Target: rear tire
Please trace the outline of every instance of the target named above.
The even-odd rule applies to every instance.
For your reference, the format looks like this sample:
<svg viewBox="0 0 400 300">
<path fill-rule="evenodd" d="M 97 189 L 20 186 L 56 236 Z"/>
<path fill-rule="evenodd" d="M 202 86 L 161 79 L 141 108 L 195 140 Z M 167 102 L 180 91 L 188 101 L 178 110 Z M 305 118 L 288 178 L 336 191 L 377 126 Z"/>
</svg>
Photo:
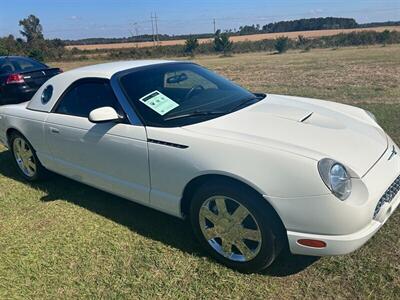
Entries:
<svg viewBox="0 0 400 300">
<path fill-rule="evenodd" d="M 30 182 L 37 181 L 44 178 L 47 173 L 45 168 L 43 167 L 38 158 L 34 149 L 27 139 L 20 133 L 15 132 L 11 134 L 9 141 L 11 151 L 13 155 L 13 160 L 19 174 L 26 180 Z"/>
<path fill-rule="evenodd" d="M 198 188 L 191 202 L 190 215 L 191 224 L 195 235 L 202 246 L 211 256 L 221 263 L 233 269 L 246 273 L 257 272 L 269 267 L 282 250 L 285 240 L 283 235 L 284 231 L 282 224 L 279 218 L 261 195 L 246 186 L 227 180 L 219 180 L 211 183 L 206 183 Z"/>
</svg>

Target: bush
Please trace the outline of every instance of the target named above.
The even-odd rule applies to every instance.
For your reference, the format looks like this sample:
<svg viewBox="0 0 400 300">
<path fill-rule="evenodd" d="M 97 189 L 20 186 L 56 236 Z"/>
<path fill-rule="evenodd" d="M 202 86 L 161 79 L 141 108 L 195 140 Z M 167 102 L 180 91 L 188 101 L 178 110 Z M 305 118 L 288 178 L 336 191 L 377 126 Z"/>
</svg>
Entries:
<svg viewBox="0 0 400 300">
<path fill-rule="evenodd" d="M 219 29 L 215 34 L 214 41 L 214 48 L 216 52 L 222 52 L 224 56 L 231 52 L 233 44 L 232 40 L 231 42 L 227 33 L 221 33 Z"/>
<path fill-rule="evenodd" d="M 305 49 L 309 47 L 310 41 L 310 40 L 302 35 L 299 35 L 297 41 L 297 47 L 301 49 Z"/>
<path fill-rule="evenodd" d="M 186 41 L 185 44 L 184 53 L 189 54 L 192 56 L 194 56 L 196 50 L 199 46 L 199 43 L 197 38 L 193 37 L 189 37 Z"/>
<path fill-rule="evenodd" d="M 275 41 L 275 45 L 274 45 L 277 52 L 281 54 L 287 51 L 289 47 L 289 41 L 288 37 L 285 37 L 281 36 L 283 37 L 278 37 Z"/>
<path fill-rule="evenodd" d="M 33 49 L 28 52 L 28 56 L 39 61 L 44 61 L 44 58 L 43 51 L 42 51 L 38 49 Z"/>
</svg>

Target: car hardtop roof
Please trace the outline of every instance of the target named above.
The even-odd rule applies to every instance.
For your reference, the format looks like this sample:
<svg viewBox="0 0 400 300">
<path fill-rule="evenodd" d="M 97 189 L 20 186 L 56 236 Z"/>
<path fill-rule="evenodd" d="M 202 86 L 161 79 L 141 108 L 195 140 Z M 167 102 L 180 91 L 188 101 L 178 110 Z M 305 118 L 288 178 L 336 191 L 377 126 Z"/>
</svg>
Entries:
<svg viewBox="0 0 400 300">
<path fill-rule="evenodd" d="M 160 64 L 175 63 L 191 63 L 187 61 L 150 60 L 133 60 L 131 61 L 120 61 L 87 66 L 74 69 L 57 75 L 51 78 L 44 84 L 38 90 L 27 105 L 27 108 L 32 110 L 46 112 L 50 112 L 52 108 L 56 103 L 57 99 L 59 99 L 66 89 L 73 83 L 81 79 L 90 78 L 96 78 L 111 79 L 113 75 L 120 72 L 142 67 Z M 41 97 L 44 90 L 49 85 L 53 86 L 53 93 L 50 100 L 45 103 L 42 102 Z"/>
<path fill-rule="evenodd" d="M 82 67 L 71 70 L 64 73 L 66 76 L 69 73 L 75 73 L 81 75 L 82 78 L 87 77 L 99 77 L 106 78 L 110 79 L 113 75 L 119 72 L 137 68 L 159 64 L 179 62 L 180 61 L 158 60 L 133 60 L 129 61 L 121 61 L 106 63 L 99 64 L 87 66 Z"/>
</svg>

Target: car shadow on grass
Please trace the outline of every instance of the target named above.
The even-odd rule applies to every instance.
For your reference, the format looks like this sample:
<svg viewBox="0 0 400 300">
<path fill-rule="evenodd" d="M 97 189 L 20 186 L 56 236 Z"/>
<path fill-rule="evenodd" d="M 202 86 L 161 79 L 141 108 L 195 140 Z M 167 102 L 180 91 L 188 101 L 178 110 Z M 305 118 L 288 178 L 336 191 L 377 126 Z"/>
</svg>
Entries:
<svg viewBox="0 0 400 300">
<path fill-rule="evenodd" d="M 23 180 L 17 172 L 16 168 L 12 162 L 12 156 L 10 151 L 0 152 L 0 175 L 22 182 L 47 194 L 40 199 L 44 202 L 59 201 L 65 201 L 79 206 L 128 228 L 132 231 L 146 237 L 158 241 L 196 256 L 203 257 L 208 256 L 202 250 L 195 239 L 193 235 L 188 221 L 179 219 L 125 199 L 110 194 L 69 179 L 56 174 L 51 174 L 47 180 L 37 183 L 29 183 Z M 268 276 L 281 277 L 287 276 L 301 272 L 309 266 L 313 264 L 318 258 L 302 256 L 297 256 L 290 254 L 288 250 L 285 250 L 268 269 L 260 273 Z"/>
</svg>

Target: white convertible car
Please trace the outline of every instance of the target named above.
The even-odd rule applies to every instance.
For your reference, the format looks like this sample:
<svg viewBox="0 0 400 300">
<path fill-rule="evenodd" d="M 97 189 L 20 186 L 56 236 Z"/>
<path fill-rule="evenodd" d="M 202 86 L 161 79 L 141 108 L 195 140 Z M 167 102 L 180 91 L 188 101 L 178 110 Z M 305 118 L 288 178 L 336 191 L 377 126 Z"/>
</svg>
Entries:
<svg viewBox="0 0 400 300">
<path fill-rule="evenodd" d="M 400 159 L 397 146 L 377 123 L 373 115 L 365 110 L 341 104 L 311 99 L 274 95 L 254 94 L 193 63 L 164 61 L 133 61 L 104 64 L 80 68 L 53 77 L 40 88 L 30 102 L 0 107 L 0 141 L 11 150 L 16 166 L 23 177 L 30 181 L 39 179 L 49 170 L 89 185 L 181 218 L 190 217 L 193 230 L 200 243 L 215 258 L 228 266 L 244 272 L 253 272 L 268 267 L 286 245 L 292 253 L 317 256 L 346 254 L 357 249 L 373 236 L 400 204 Z"/>
</svg>

